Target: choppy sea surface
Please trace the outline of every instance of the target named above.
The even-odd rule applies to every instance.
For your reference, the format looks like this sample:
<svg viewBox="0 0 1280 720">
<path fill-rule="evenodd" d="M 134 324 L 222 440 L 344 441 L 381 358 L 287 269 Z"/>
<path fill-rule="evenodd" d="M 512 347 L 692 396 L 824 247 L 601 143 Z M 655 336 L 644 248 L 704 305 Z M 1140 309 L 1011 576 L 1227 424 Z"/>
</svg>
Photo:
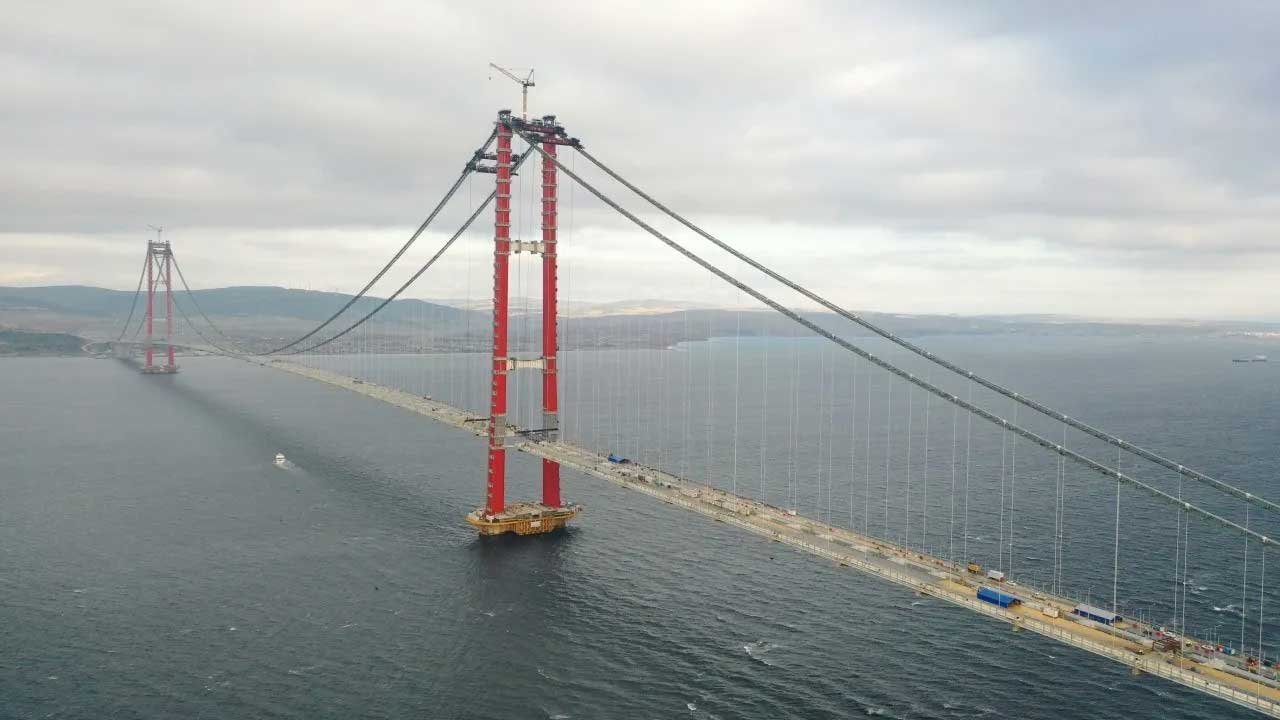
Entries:
<svg viewBox="0 0 1280 720">
<path fill-rule="evenodd" d="M 266 368 L 218 358 L 187 358 L 176 377 L 145 377 L 112 360 L 0 359 L 0 718 L 342 718 L 357 717 L 702 718 L 1159 718 L 1251 718 L 1249 712 L 1005 626 L 566 470 L 566 495 L 588 508 L 569 531 L 555 536 L 481 542 L 461 520 L 484 494 L 482 441 L 380 402 Z M 776 501 L 905 538 L 946 555 L 957 540 L 949 513 L 953 417 L 935 405 L 925 431 L 923 397 L 876 400 L 867 428 L 848 425 L 864 413 L 857 366 L 775 345 L 769 371 L 761 347 L 715 343 L 702 362 L 716 379 L 754 377 L 773 406 L 739 402 L 738 453 L 723 453 L 733 424 L 710 422 L 717 481 L 760 485 L 759 448 L 745 437 L 766 437 L 765 492 Z M 1074 414 L 1263 494 L 1280 495 L 1280 352 L 1256 343 L 1157 338 L 968 338 L 922 341 Z M 655 401 L 647 431 L 653 458 L 694 475 L 702 452 L 668 438 L 702 436 L 706 419 L 684 422 L 675 368 L 686 367 L 686 387 L 704 373 L 688 356 L 705 344 L 597 360 L 596 379 L 566 390 L 570 431 L 608 445 L 608 419 L 574 420 L 626 401 L 589 392 L 627 361 L 651 379 L 672 379 L 671 402 Z M 1052 465 L 1022 448 L 1017 521 L 999 519 L 1017 538 L 990 543 L 997 514 L 973 511 L 970 555 L 1035 578 L 1052 555 Z M 1155 617 L 1172 613 L 1175 515 L 1126 491 L 1122 595 Z M 1238 638 L 1242 584 L 1228 564 L 1237 543 L 1195 523 L 1188 625 Z M 1089 592 L 1112 592 L 1113 486 L 1075 474 L 1067 534 L 1077 543 L 1066 566 L 1101 567 Z M 813 379 L 805 393 L 852 398 L 826 404 L 826 466 L 788 474 L 793 422 L 823 428 L 822 409 L 786 386 L 790 376 Z M 995 498 L 1000 435 L 984 429 L 975 442 L 998 453 L 969 467 L 975 497 Z M 930 437 L 932 458 L 883 446 L 887 433 L 862 440 L 871 425 L 916 432 L 913 453 Z M 511 496 L 532 496 L 537 486 L 535 461 L 512 452 Z M 391 358 L 372 370 L 414 380 L 411 358 Z M 1272 595 L 1251 575 L 1243 600 L 1246 614 L 1256 614 L 1259 594 Z M 914 456 L 917 485 L 903 496 L 896 486 L 899 470 Z M 1230 357 L 1270 351 L 1273 363 L 1232 364 Z M 725 419 L 729 404 L 715 398 L 710 417 Z M 587 353 L 565 364 L 591 375 Z M 285 469 L 271 463 L 278 451 L 290 459 Z M 1274 640 L 1268 611 L 1263 645 Z M 1253 549 L 1251 574 L 1264 566 Z M 883 401 L 898 420 L 882 420 Z M 1247 646 L 1259 629 L 1249 620 Z"/>
</svg>

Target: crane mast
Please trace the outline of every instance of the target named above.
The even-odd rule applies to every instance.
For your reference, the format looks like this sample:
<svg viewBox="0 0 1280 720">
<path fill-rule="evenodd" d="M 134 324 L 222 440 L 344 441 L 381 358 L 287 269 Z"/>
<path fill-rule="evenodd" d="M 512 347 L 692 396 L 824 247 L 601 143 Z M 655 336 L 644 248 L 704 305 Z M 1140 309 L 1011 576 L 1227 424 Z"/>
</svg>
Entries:
<svg viewBox="0 0 1280 720">
<path fill-rule="evenodd" d="M 522 87 L 522 119 L 527 120 L 527 106 L 528 88 L 535 86 L 534 77 L 534 69 L 530 68 L 526 76 L 522 78 L 506 68 L 490 62 L 489 67 L 497 70 Z"/>
</svg>

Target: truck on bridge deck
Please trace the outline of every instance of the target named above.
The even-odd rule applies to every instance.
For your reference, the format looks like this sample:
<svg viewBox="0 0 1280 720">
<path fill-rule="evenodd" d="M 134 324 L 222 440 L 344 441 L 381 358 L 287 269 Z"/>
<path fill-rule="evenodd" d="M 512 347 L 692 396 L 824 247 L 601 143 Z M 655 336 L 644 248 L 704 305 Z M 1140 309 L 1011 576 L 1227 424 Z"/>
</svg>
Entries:
<svg viewBox="0 0 1280 720">
<path fill-rule="evenodd" d="M 1073 615 L 1101 624 L 1110 626 L 1123 619 L 1120 615 L 1104 609 L 1084 604 L 1079 604 L 1072 611 Z"/>
<path fill-rule="evenodd" d="M 1022 603 L 1022 599 L 1018 596 L 1003 592 L 988 586 L 980 586 L 977 591 L 976 597 L 980 600 L 996 605 L 1002 608 L 1009 608 Z"/>
</svg>

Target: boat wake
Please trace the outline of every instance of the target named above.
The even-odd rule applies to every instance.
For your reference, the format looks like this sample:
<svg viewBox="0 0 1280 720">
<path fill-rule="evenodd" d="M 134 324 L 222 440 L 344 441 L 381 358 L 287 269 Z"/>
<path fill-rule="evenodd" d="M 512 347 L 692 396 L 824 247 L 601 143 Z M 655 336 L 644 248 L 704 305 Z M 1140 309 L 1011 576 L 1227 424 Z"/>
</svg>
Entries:
<svg viewBox="0 0 1280 720">
<path fill-rule="evenodd" d="M 745 644 L 743 647 L 744 651 L 753 659 L 765 665 L 770 666 L 775 665 L 765 655 L 777 647 L 763 640 L 759 641 Z"/>
</svg>

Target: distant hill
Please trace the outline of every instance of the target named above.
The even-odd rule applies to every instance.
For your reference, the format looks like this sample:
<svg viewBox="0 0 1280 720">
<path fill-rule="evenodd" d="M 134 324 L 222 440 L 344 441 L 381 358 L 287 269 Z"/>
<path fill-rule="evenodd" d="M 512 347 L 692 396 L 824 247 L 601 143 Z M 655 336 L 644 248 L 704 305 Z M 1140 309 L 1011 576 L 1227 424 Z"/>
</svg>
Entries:
<svg viewBox="0 0 1280 720">
<path fill-rule="evenodd" d="M 668 301 L 652 300 L 620 303 L 578 303 L 563 316 L 565 347 L 666 346 L 680 341 L 740 335 L 794 336 L 796 325 L 779 313 L 704 307 L 683 307 Z M 1280 331 L 1278 324 L 1229 322 L 1118 322 L 1044 315 L 994 316 L 914 315 L 862 312 L 864 318 L 899 335 L 914 337 L 955 334 L 996 334 L 1122 336 L 1141 334 L 1179 335 L 1266 334 Z M 193 297 L 224 333 L 246 349 L 265 350 L 301 336 L 342 307 L 352 296 L 340 293 L 258 286 L 196 290 Z M 0 328 L 60 333 L 98 340 L 116 338 L 130 307 L 134 292 L 81 286 L 49 286 L 45 287 L 0 287 Z M 466 309 L 437 302 L 408 299 L 393 301 L 363 332 L 333 346 L 337 350 L 357 341 L 362 348 L 398 352 L 407 348 L 488 350 L 489 309 L 473 303 Z M 536 301 L 529 304 L 531 315 L 512 318 L 511 346 L 527 352 L 536 351 L 540 336 Z M 866 336 L 868 332 L 831 313 L 804 311 L 806 318 L 845 337 Z M 367 297 L 359 301 L 319 337 L 347 327 L 381 303 L 383 299 Z M 175 294 L 182 316 L 196 316 L 184 291 Z M 140 302 L 130 326 L 139 328 L 143 310 Z M 176 329 L 180 337 L 189 334 L 181 318 Z M 193 343 L 208 339 L 189 337 Z"/>
<path fill-rule="evenodd" d="M 192 291 L 197 303 L 208 315 L 239 318 L 276 317 L 318 322 L 327 318 L 352 296 L 347 294 L 263 286 L 243 286 Z M 42 287 L 0 287 L 0 311 L 38 311 L 88 317 L 122 319 L 129 311 L 134 292 L 83 286 L 46 286 Z M 415 320 L 425 314 L 452 322 L 464 318 L 465 310 L 414 299 L 395 300 L 380 316 L 389 320 Z M 348 313 L 367 312 L 382 302 L 383 298 L 364 297 Z M 174 291 L 179 298 L 184 294 L 180 291 Z"/>
<path fill-rule="evenodd" d="M 27 311 L 39 311 L 90 316 L 115 316 L 127 313 L 133 293 L 85 286 L 52 286 L 48 287 L 0 287 L 0 310 Z"/>
<path fill-rule="evenodd" d="M 39 333 L 8 330 L 0 330 L 0 356 L 9 355 L 79 355 L 85 340 L 77 336 L 61 333 Z"/>
</svg>

